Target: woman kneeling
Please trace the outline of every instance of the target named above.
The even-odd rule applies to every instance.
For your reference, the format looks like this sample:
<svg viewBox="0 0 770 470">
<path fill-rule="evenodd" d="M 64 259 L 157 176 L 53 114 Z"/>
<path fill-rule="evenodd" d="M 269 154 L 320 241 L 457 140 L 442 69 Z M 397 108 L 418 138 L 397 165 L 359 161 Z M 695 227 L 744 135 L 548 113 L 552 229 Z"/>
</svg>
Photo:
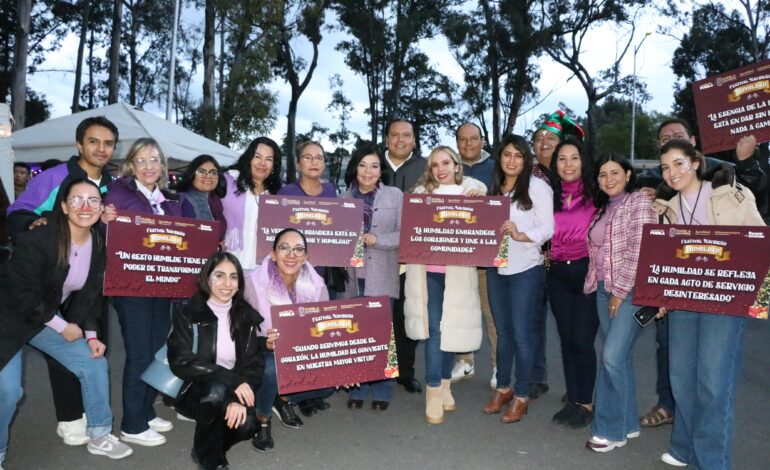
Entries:
<svg viewBox="0 0 770 470">
<path fill-rule="evenodd" d="M 173 329 L 168 340 L 168 359 L 173 373 L 185 381 L 175 409 L 196 420 L 192 458 L 204 469 L 226 469 L 228 465 L 225 455 L 228 449 L 238 442 L 249 439 L 256 433 L 257 425 L 254 409 L 255 393 L 261 382 L 264 366 L 260 349 L 265 348 L 265 338 L 258 338 L 256 332 L 263 318 L 243 299 L 244 281 L 242 269 L 237 259 L 231 253 L 217 253 L 210 258 L 204 266 L 198 279 L 198 290 L 185 307 L 174 319 Z"/>
</svg>

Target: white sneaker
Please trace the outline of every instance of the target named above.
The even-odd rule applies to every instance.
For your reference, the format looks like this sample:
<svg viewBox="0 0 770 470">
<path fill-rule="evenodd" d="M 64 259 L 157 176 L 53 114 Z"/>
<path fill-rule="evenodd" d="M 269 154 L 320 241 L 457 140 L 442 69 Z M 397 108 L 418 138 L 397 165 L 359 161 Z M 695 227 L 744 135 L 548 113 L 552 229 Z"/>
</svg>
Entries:
<svg viewBox="0 0 770 470">
<path fill-rule="evenodd" d="M 83 415 L 80 419 L 68 422 L 59 422 L 56 431 L 58 436 L 62 438 L 64 443 L 71 446 L 78 446 L 87 444 L 90 440 L 86 433 L 87 423 L 85 415 Z"/>
<path fill-rule="evenodd" d="M 472 378 L 475 374 L 474 365 L 467 362 L 464 360 L 460 359 L 456 361 L 456 362 L 452 372 L 451 380 L 453 383 L 464 379 L 468 379 Z"/>
<path fill-rule="evenodd" d="M 195 422 L 195 420 L 187 417 L 178 412 L 176 414 L 177 419 L 181 421 L 194 422 Z"/>
<path fill-rule="evenodd" d="M 677 467 L 686 467 L 688 464 L 679 460 L 672 456 L 669 452 L 666 452 L 662 454 L 661 459 L 663 462 L 669 465 Z"/>
<path fill-rule="evenodd" d="M 586 447 L 596 452 L 602 453 L 611 451 L 617 448 L 625 446 L 628 440 L 618 441 L 613 441 L 595 436 L 592 436 L 590 440 L 586 443 Z"/>
<path fill-rule="evenodd" d="M 140 445 L 149 447 L 162 445 L 162 444 L 166 443 L 166 438 L 152 429 L 147 429 L 146 431 L 136 434 L 132 434 L 121 432 L 120 440 L 133 443 Z"/>
<path fill-rule="evenodd" d="M 638 438 L 640 435 L 640 431 L 635 431 L 627 434 L 627 438 L 631 439 L 636 438 Z"/>
<path fill-rule="evenodd" d="M 132 454 L 133 450 L 128 446 L 119 441 L 114 435 L 110 434 L 102 437 L 90 439 L 87 448 L 88 452 L 94 455 L 102 455 L 112 459 L 122 459 Z"/>
<path fill-rule="evenodd" d="M 497 367 L 494 367 L 493 370 L 492 376 L 490 380 L 490 387 L 493 391 L 497 389 L 497 376 L 496 378 L 497 371 Z"/>
<path fill-rule="evenodd" d="M 167 432 L 173 429 L 173 424 L 169 421 L 164 419 L 157 417 L 148 422 L 151 429 L 157 432 Z"/>
</svg>

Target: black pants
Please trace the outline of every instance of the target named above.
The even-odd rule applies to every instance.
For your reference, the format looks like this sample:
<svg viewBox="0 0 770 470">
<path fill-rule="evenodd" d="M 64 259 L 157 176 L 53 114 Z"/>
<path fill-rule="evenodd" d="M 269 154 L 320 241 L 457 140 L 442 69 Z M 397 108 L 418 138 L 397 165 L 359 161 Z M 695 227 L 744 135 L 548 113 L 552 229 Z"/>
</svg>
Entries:
<svg viewBox="0 0 770 470">
<path fill-rule="evenodd" d="M 193 451 L 200 465 L 207 470 L 213 469 L 226 462 L 225 454 L 236 443 L 252 438 L 256 432 L 258 424 L 254 408 L 248 408 L 246 420 L 244 424 L 237 428 L 233 429 L 228 428 L 225 419 L 225 413 L 227 406 L 233 401 L 228 397 L 227 388 L 223 383 L 207 380 L 200 380 L 193 383 L 178 400 L 175 408 L 184 415 L 195 419 L 196 427 L 194 436 Z"/>
<path fill-rule="evenodd" d="M 404 294 L 405 278 L 405 274 L 400 274 L 399 298 L 394 302 L 393 309 L 393 326 L 399 372 L 399 382 L 410 380 L 414 377 L 414 371 L 415 353 L 418 342 L 409 338 L 406 334 L 405 328 L 404 309 L 404 302 L 405 298 Z"/>
<path fill-rule="evenodd" d="M 594 343 L 599 323 L 596 305 L 596 294 L 583 294 L 583 287 L 588 267 L 588 257 L 569 262 L 552 261 L 549 276 L 548 288 L 552 312 L 555 317 L 560 337 L 566 387 L 569 402 L 587 404 L 592 403 L 597 367 Z"/>
</svg>

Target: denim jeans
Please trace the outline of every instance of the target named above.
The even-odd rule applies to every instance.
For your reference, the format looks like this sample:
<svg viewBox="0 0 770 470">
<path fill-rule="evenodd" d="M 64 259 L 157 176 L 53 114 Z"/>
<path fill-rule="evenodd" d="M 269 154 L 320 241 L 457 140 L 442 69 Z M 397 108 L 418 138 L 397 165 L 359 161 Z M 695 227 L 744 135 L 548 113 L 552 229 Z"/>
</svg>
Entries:
<svg viewBox="0 0 770 470">
<path fill-rule="evenodd" d="M 110 409 L 108 367 L 107 361 L 104 357 L 96 359 L 91 358 L 91 352 L 84 338 L 71 342 L 66 341 L 61 335 L 50 328 L 45 327 L 29 341 L 30 345 L 57 360 L 77 377 L 80 383 L 88 424 L 87 433 L 88 437 L 101 437 L 111 432 L 113 415 Z M 3 459 L 7 448 L 10 423 L 15 413 L 17 404 L 23 393 L 21 382 L 22 370 L 22 352 L 18 351 L 0 372 L 0 463 Z"/>
<path fill-rule="evenodd" d="M 633 317 L 633 313 L 639 308 L 631 304 L 632 292 L 621 303 L 614 318 L 609 317 L 608 307 L 611 294 L 604 289 L 604 282 L 599 282 L 597 290 L 597 308 L 601 330 L 605 338 L 595 395 L 595 411 L 591 429 L 593 435 L 613 441 L 624 441 L 628 434 L 640 430 L 639 417 L 635 389 L 635 378 L 633 364 L 633 349 L 636 341 L 643 330 Z"/>
<path fill-rule="evenodd" d="M 450 379 L 455 359 L 455 353 L 442 351 L 440 347 L 441 339 L 441 321 L 443 310 L 445 283 L 445 274 L 427 272 L 428 314 L 429 337 L 425 341 L 426 384 L 431 387 L 440 387 L 442 379 Z"/>
<path fill-rule="evenodd" d="M 386 380 L 370 381 L 372 382 L 361 383 L 359 387 L 351 389 L 349 393 L 349 399 L 361 400 L 365 400 L 370 390 L 371 390 L 374 401 L 382 401 L 389 402 L 392 395 L 392 392 L 395 380 L 393 379 L 384 379 Z M 358 282 L 358 292 L 363 294 L 365 291 L 365 280 L 359 277 Z M 391 312 L 393 308 L 395 299 L 391 298 L 390 299 Z"/>
<path fill-rule="evenodd" d="M 511 373 L 514 361 L 516 365 L 514 391 L 516 396 L 526 397 L 533 378 L 535 339 L 535 318 L 537 314 L 537 305 L 543 294 L 546 273 L 542 264 L 517 274 L 502 275 L 490 270 L 488 274 L 488 289 L 491 308 L 497 332 L 497 386 L 500 390 L 511 386 Z"/>
<path fill-rule="evenodd" d="M 730 469 L 732 462 L 732 441 L 736 384 L 740 373 L 747 318 L 682 311 L 669 312 L 669 343 L 671 384 L 676 406 L 669 450 L 672 456 L 694 468 L 709 469 Z"/>
<path fill-rule="evenodd" d="M 536 303 L 534 320 L 533 343 L 533 357 L 532 382 L 544 384 L 547 383 L 547 375 L 546 352 L 548 297 L 546 293 L 548 289 L 548 280 L 547 276 Z"/>
<path fill-rule="evenodd" d="M 171 326 L 170 308 L 171 304 L 168 299 L 150 298 L 115 297 L 113 301 L 121 327 L 126 356 L 122 388 L 123 415 L 121 429 L 124 433 L 136 434 L 146 431 L 149 427 L 148 422 L 156 417 L 153 405 L 158 392 L 141 380 L 141 375 L 153 361 L 154 355 L 166 342 Z"/>
<path fill-rule="evenodd" d="M 264 351 L 262 353 L 264 361 L 264 370 L 261 384 L 259 388 L 255 393 L 256 411 L 258 417 L 270 417 L 272 412 L 273 403 L 278 393 L 278 389 L 275 360 L 274 352 Z"/>
<path fill-rule="evenodd" d="M 599 322 L 596 307 L 596 293 L 584 294 L 583 288 L 588 266 L 588 257 L 568 262 L 552 261 L 548 276 L 548 284 L 550 303 L 556 321 L 560 339 L 567 396 L 570 403 L 588 404 L 593 402 L 593 396 L 597 367 L 594 345 Z"/>
<path fill-rule="evenodd" d="M 656 392 L 658 395 L 658 404 L 666 410 L 671 417 L 674 413 L 675 409 L 675 403 L 671 389 L 669 363 L 669 321 L 668 316 L 655 320 L 656 326 L 656 359 L 657 369 Z"/>
</svg>

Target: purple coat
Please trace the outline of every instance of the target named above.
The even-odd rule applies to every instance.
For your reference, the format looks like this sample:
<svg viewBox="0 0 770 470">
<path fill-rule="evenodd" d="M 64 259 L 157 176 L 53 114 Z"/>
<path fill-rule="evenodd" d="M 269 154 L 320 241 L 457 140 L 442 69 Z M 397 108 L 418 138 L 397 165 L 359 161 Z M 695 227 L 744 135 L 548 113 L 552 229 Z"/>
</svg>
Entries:
<svg viewBox="0 0 770 470">
<path fill-rule="evenodd" d="M 132 211 L 149 214 L 153 213 L 150 203 L 137 187 L 133 176 L 127 176 L 115 180 L 108 185 L 108 193 L 104 200 L 105 205 L 113 204 L 118 211 Z M 195 211 L 191 204 L 184 198 L 177 194 L 162 190 L 163 195 L 167 199 L 161 205 L 165 215 L 181 217 L 195 218 Z"/>
</svg>

